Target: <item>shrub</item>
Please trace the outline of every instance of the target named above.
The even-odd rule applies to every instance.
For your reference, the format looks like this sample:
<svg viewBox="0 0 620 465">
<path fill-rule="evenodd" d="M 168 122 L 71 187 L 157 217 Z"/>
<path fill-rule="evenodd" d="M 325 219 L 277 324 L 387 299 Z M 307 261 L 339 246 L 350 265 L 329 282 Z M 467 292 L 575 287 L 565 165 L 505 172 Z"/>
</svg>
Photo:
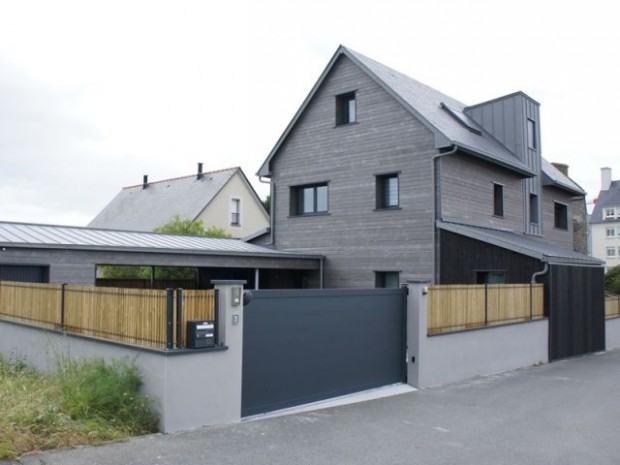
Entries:
<svg viewBox="0 0 620 465">
<path fill-rule="evenodd" d="M 606 291 L 615 294 L 620 295 L 620 265 L 612 268 L 606 273 L 605 278 L 605 285 Z"/>
<path fill-rule="evenodd" d="M 142 434 L 157 431 L 158 418 L 152 407 L 150 398 L 138 392 L 142 382 L 141 377 L 135 364 L 117 360 L 106 363 L 103 359 L 77 361 L 69 359 L 61 359 L 56 370 L 56 374 L 59 384 L 62 408 L 75 420 L 90 421 L 96 422 L 100 420 L 112 423 L 121 428 L 133 434 Z"/>
</svg>

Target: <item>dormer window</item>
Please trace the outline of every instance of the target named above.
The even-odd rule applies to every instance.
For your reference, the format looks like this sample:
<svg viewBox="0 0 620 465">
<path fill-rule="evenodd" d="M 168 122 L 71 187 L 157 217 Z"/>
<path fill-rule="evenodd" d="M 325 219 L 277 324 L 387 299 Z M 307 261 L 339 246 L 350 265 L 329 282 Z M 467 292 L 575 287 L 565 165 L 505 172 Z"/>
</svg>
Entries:
<svg viewBox="0 0 620 465">
<path fill-rule="evenodd" d="M 336 96 L 336 125 L 338 126 L 356 123 L 356 97 L 355 92 L 350 92 Z"/>
<path fill-rule="evenodd" d="M 605 219 L 611 219 L 615 218 L 616 214 L 616 212 L 615 208 L 606 208 L 605 211 Z"/>
</svg>

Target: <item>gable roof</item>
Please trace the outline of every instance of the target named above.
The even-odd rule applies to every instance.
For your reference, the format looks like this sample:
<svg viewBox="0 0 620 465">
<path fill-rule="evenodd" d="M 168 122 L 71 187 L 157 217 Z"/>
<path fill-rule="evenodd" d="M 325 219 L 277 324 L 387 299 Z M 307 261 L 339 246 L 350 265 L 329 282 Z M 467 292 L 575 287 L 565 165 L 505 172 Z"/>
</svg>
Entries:
<svg viewBox="0 0 620 465">
<path fill-rule="evenodd" d="M 123 188 L 118 195 L 89 223 L 88 227 L 111 229 L 122 229 L 140 231 L 151 231 L 155 228 L 170 221 L 176 214 L 182 218 L 196 219 L 234 175 L 238 173 L 248 182 L 239 167 L 225 169 L 203 173 L 201 177 L 196 174 L 153 182 L 149 182 L 145 189 L 143 184 Z"/>
<path fill-rule="evenodd" d="M 618 221 L 614 219 L 605 220 L 603 217 L 603 212 L 606 207 L 620 207 L 620 180 L 615 181 L 612 181 L 608 190 L 601 190 L 596 201 L 595 206 L 589 218 L 591 224 Z"/>
<path fill-rule="evenodd" d="M 216 238 L 155 233 L 149 232 L 127 231 L 67 226 L 4 222 L 0 222 L 0 246 L 7 247 L 41 248 L 50 249 L 96 250 L 132 252 L 158 252 L 205 255 L 235 255 L 259 257 L 320 259 L 322 255 L 315 255 L 281 251 L 245 242 L 239 239 Z"/>
<path fill-rule="evenodd" d="M 543 158 L 542 161 L 543 185 L 552 186 L 562 189 L 579 196 L 585 195 L 586 193 L 580 186 L 567 176 L 566 176 L 551 163 Z"/>
<path fill-rule="evenodd" d="M 462 151 L 517 172 L 525 176 L 531 176 L 535 174 L 509 150 L 490 135 L 465 113 L 466 105 L 428 86 L 346 47 L 340 46 L 330 61 L 307 97 L 259 170 L 257 174 L 266 177 L 270 176 L 270 163 L 325 80 L 340 58 L 344 56 L 348 58 L 402 105 L 434 134 L 436 148 L 447 148 L 454 145 L 458 146 Z"/>
<path fill-rule="evenodd" d="M 524 255 L 528 256 L 553 265 L 584 266 L 602 266 L 603 262 L 597 259 L 554 244 L 532 236 L 528 236 L 509 231 L 442 221 L 438 221 L 437 225 L 440 229 L 455 233 Z"/>
</svg>

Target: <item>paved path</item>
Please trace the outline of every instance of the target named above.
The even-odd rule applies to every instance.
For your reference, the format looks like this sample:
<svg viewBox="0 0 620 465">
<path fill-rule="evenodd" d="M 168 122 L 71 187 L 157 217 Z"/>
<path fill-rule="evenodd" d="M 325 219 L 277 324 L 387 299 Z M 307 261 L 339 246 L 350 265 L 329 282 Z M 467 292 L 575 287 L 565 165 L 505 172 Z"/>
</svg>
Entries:
<svg viewBox="0 0 620 465">
<path fill-rule="evenodd" d="M 168 435 L 155 435 L 109 445 L 43 453 L 23 457 L 20 462 L 26 465 L 122 464 L 127 465 L 242 464 L 263 465 L 284 464 L 405 465 L 417 464 L 500 465 L 506 464 L 593 465 L 620 464 L 620 350 L 578 358 L 372 401 L 322 410 Z"/>
</svg>

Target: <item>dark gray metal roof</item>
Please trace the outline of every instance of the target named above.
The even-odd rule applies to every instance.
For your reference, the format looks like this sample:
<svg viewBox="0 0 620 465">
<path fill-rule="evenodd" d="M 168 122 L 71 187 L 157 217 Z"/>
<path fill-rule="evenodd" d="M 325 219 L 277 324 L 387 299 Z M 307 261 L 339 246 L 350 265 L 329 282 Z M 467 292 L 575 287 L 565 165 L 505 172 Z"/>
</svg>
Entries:
<svg viewBox="0 0 620 465">
<path fill-rule="evenodd" d="M 543 158 L 542 161 L 543 184 L 557 187 L 568 191 L 576 195 L 585 195 L 586 193 L 580 186 L 571 179 L 565 175 L 549 162 Z"/>
<path fill-rule="evenodd" d="M 121 229 L 137 231 L 151 231 L 155 228 L 172 220 L 175 215 L 194 220 L 214 198 L 217 194 L 240 169 L 237 167 L 204 173 L 199 180 L 196 174 L 188 176 L 153 182 L 149 182 L 147 187 L 143 188 L 142 184 L 123 188 L 119 194 L 87 225 L 94 228 Z"/>
<path fill-rule="evenodd" d="M 79 227 L 5 222 L 0 222 L 0 247 L 46 248 L 92 250 L 114 250 L 126 252 L 142 251 L 208 255 L 227 255 L 278 258 L 297 258 L 320 259 L 321 255 L 309 255 L 291 252 L 284 252 L 234 239 L 215 238 L 130 231 L 110 230 Z"/>
<path fill-rule="evenodd" d="M 608 207 L 620 207 L 620 181 L 617 180 L 612 182 L 608 190 L 604 190 L 600 191 L 590 218 L 590 222 L 593 223 L 615 222 L 618 220 L 604 220 L 603 215 L 604 209 Z"/>
<path fill-rule="evenodd" d="M 437 148 L 444 148 L 455 145 L 471 155 L 479 157 L 527 176 L 535 174 L 504 146 L 484 131 L 470 118 L 465 113 L 466 105 L 434 89 L 346 47 L 340 46 L 306 99 L 258 172 L 258 176 L 270 176 L 270 162 L 286 139 L 312 98 L 339 58 L 345 56 L 353 61 L 384 89 L 398 101 L 435 134 L 435 144 Z"/>
<path fill-rule="evenodd" d="M 477 240 L 546 262 L 553 265 L 592 266 L 602 266 L 604 262 L 589 256 L 576 252 L 572 250 L 554 245 L 532 236 L 528 236 L 510 231 L 487 228 L 448 222 L 438 222 L 437 226 L 441 229 L 468 237 Z"/>
</svg>

